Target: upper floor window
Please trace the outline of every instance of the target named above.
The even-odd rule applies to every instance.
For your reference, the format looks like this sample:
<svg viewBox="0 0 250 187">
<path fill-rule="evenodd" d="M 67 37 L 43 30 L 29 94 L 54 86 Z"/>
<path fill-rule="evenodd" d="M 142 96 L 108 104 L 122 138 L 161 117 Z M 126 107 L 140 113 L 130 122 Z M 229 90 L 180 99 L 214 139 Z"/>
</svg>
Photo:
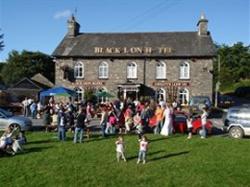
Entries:
<svg viewBox="0 0 250 187">
<path fill-rule="evenodd" d="M 166 79 L 166 64 L 163 62 L 158 62 L 156 65 L 156 79 Z"/>
<path fill-rule="evenodd" d="M 77 78 L 84 78 L 84 64 L 81 62 L 77 62 L 74 67 L 74 77 Z"/>
<path fill-rule="evenodd" d="M 101 62 L 101 64 L 99 66 L 99 78 L 108 78 L 108 63 L 106 62 Z"/>
<path fill-rule="evenodd" d="M 129 79 L 133 79 L 137 78 L 137 64 L 134 62 L 130 62 L 132 63 L 128 63 L 127 68 L 127 78 Z"/>
<path fill-rule="evenodd" d="M 188 62 L 184 62 L 180 64 L 180 79 L 190 79 L 190 66 Z"/>
</svg>

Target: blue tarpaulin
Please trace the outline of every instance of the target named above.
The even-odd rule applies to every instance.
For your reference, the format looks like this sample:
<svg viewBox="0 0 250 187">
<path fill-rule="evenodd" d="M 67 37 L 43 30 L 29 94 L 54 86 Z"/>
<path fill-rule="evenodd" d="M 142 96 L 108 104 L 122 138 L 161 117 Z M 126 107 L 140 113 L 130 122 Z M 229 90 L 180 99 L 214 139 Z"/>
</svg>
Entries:
<svg viewBox="0 0 250 187">
<path fill-rule="evenodd" d="M 76 92 L 73 90 L 63 87 L 56 87 L 54 88 L 53 88 L 40 92 L 40 98 L 47 96 L 63 96 L 74 97 L 76 96 Z"/>
</svg>

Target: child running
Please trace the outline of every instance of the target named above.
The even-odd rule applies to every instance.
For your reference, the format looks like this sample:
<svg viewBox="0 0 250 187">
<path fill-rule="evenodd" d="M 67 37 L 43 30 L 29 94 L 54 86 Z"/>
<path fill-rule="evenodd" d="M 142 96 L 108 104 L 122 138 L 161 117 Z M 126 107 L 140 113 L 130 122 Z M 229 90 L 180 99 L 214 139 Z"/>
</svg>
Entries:
<svg viewBox="0 0 250 187">
<path fill-rule="evenodd" d="M 117 158 L 118 163 L 120 160 L 121 157 L 124 161 L 125 163 L 126 161 L 126 159 L 124 155 L 124 141 L 122 136 L 119 136 L 116 142 L 115 141 L 116 146 Z"/>
<path fill-rule="evenodd" d="M 146 155 L 148 148 L 148 142 L 146 136 L 142 136 L 141 140 L 139 140 L 139 151 L 137 164 L 139 164 L 141 160 L 142 162 L 143 160 L 143 164 L 147 163 L 146 162 Z"/>
</svg>

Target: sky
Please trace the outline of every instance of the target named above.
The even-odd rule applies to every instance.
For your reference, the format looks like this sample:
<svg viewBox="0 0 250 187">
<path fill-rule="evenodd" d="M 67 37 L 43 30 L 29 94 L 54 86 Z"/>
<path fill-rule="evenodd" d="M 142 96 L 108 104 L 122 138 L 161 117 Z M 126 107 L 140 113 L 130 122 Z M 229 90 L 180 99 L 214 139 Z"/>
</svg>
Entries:
<svg viewBox="0 0 250 187">
<path fill-rule="evenodd" d="M 74 14 L 81 27 L 80 32 L 157 32 L 180 31 L 197 31 L 196 25 L 200 17 L 203 12 L 208 20 L 208 28 L 215 43 L 222 44 L 232 45 L 237 42 L 243 42 L 245 46 L 250 44 L 250 0 L 0 0 L 0 34 L 4 33 L 4 50 L 0 52 L 0 62 L 4 62 L 8 57 L 8 53 L 14 50 L 23 51 L 21 50 L 38 51 L 51 55 L 53 51 L 64 37 L 67 32 L 67 20 L 71 14 Z"/>
</svg>

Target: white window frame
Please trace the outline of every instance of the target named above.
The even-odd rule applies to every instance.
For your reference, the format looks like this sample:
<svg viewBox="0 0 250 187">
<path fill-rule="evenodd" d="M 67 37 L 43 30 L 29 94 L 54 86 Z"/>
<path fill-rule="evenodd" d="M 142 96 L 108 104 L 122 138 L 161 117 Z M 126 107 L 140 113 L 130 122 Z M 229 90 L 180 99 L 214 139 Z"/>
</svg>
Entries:
<svg viewBox="0 0 250 187">
<path fill-rule="evenodd" d="M 74 76 L 77 80 L 78 79 L 84 78 L 84 64 L 81 62 L 77 62 L 74 67 Z"/>
<path fill-rule="evenodd" d="M 102 79 L 107 79 L 108 77 L 109 71 L 109 67 L 107 62 L 104 61 L 100 63 L 99 68 L 99 78 Z"/>
<path fill-rule="evenodd" d="M 180 104 L 182 105 L 188 105 L 189 101 L 189 90 L 186 88 L 182 88 L 178 90 L 178 96 L 179 100 L 178 98 Z M 187 103 L 185 104 L 185 98 L 186 100 Z"/>
<path fill-rule="evenodd" d="M 180 64 L 180 79 L 190 79 L 190 66 L 189 62 L 185 62 L 187 61 L 183 62 Z"/>
<path fill-rule="evenodd" d="M 76 93 L 76 97 L 77 101 L 83 101 L 84 99 L 84 89 L 81 88 L 81 87 L 77 87 L 74 89 Z M 81 96 L 78 95 L 81 94 Z"/>
<path fill-rule="evenodd" d="M 164 97 L 162 98 L 165 102 L 166 100 L 166 90 L 163 88 L 161 88 L 157 90 L 157 96 L 159 99 L 161 95 L 162 96 Z"/>
<path fill-rule="evenodd" d="M 136 79 L 137 77 L 137 64 L 135 62 L 131 62 L 127 64 L 127 79 Z"/>
<path fill-rule="evenodd" d="M 156 67 L 156 79 L 166 79 L 166 66 L 165 62 L 161 61 L 162 62 L 157 62 Z"/>
</svg>

